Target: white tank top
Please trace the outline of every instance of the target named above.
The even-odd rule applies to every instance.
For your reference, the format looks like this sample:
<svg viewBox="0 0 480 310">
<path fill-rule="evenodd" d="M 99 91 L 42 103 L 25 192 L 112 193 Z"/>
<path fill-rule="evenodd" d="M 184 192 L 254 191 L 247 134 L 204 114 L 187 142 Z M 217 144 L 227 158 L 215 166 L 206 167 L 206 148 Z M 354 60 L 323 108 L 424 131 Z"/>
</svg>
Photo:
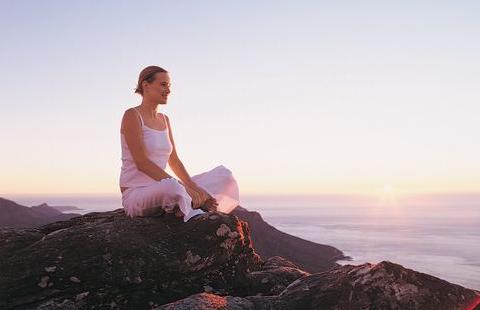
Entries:
<svg viewBox="0 0 480 310">
<path fill-rule="evenodd" d="M 148 127 L 144 124 L 143 119 L 139 111 L 135 108 L 140 117 L 142 126 L 143 140 L 147 157 L 164 170 L 167 165 L 169 157 L 173 150 L 173 146 L 169 138 L 168 127 L 164 114 L 163 115 L 166 128 L 163 130 L 159 130 Z M 147 186 L 157 181 L 143 172 L 137 169 L 123 133 L 121 133 L 121 148 L 122 153 L 121 157 L 122 163 L 119 181 L 120 187 L 126 187 Z"/>
</svg>

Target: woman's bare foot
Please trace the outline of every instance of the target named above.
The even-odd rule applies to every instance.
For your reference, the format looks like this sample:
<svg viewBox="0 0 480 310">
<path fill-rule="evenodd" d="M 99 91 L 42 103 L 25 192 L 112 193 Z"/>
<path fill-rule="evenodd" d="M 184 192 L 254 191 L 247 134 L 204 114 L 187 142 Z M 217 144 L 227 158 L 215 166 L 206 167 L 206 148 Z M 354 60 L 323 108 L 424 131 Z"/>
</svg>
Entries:
<svg viewBox="0 0 480 310">
<path fill-rule="evenodd" d="M 207 212 L 212 211 L 216 211 L 217 209 L 218 203 L 215 198 L 211 197 L 213 198 L 209 198 L 206 200 L 205 201 L 201 207 L 201 209 Z"/>
<path fill-rule="evenodd" d="M 175 216 L 178 217 L 183 217 L 184 215 L 182 211 L 180 210 L 178 206 L 177 205 L 175 209 L 174 213 L 175 211 Z"/>
</svg>

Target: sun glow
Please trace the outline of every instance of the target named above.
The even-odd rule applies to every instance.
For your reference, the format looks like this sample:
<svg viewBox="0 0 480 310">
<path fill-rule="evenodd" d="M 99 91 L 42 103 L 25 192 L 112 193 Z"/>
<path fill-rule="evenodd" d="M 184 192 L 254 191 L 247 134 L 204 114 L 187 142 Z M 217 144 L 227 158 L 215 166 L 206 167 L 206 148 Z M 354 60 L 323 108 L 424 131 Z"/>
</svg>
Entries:
<svg viewBox="0 0 480 310">
<path fill-rule="evenodd" d="M 387 195 L 392 195 L 393 193 L 393 186 L 389 184 L 384 184 L 383 189 L 384 194 Z"/>
<path fill-rule="evenodd" d="M 386 183 L 388 184 L 384 184 L 379 195 L 378 196 L 379 203 L 386 206 L 391 205 L 393 205 L 397 203 L 398 197 L 397 192 L 393 185 Z"/>
</svg>

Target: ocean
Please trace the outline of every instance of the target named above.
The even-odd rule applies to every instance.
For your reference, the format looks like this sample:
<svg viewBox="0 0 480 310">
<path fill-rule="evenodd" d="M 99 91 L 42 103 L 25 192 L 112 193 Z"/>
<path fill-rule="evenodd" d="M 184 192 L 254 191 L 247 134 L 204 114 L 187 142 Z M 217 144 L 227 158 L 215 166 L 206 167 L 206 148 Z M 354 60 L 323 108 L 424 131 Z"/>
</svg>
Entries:
<svg viewBox="0 0 480 310">
<path fill-rule="evenodd" d="M 385 260 L 400 264 L 407 268 L 426 273 L 469 288 L 480 290 L 480 205 L 441 205 L 419 206 L 412 205 L 396 206 L 370 206 L 364 203 L 349 205 L 342 203 L 322 204 L 301 199 L 297 201 L 271 198 L 246 197 L 242 199 L 241 205 L 251 211 L 258 211 L 266 221 L 281 231 L 318 243 L 334 246 L 354 259 L 347 261 L 338 261 L 341 265 L 350 264 L 356 265 L 367 262 L 375 263 Z M 76 195 L 13 195 L 3 197 L 23 205 L 30 206 L 46 203 L 52 206 L 65 205 L 78 207 L 83 210 L 74 212 L 82 214 L 94 211 L 105 211 L 121 208 L 121 195 L 100 195 Z"/>
</svg>

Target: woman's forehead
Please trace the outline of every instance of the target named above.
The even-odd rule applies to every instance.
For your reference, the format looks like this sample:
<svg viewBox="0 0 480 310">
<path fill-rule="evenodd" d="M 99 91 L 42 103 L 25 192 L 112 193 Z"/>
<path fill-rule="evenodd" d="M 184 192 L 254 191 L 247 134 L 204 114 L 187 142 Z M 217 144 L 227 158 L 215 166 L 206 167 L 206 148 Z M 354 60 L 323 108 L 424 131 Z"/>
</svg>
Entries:
<svg viewBox="0 0 480 310">
<path fill-rule="evenodd" d="M 163 81 L 168 82 L 170 82 L 170 78 L 168 74 L 169 73 L 163 72 L 159 72 L 157 75 L 156 79 L 163 82 Z"/>
</svg>

